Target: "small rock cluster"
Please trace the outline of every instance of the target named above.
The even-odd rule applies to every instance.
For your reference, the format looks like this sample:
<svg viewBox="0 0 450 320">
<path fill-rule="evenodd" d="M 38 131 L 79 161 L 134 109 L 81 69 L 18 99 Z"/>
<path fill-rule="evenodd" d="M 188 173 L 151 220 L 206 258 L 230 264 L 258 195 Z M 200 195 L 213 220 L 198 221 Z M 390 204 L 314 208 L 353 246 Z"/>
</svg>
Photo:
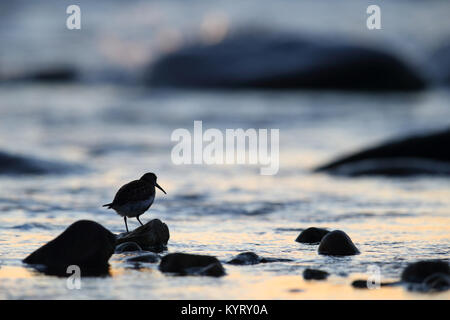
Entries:
<svg viewBox="0 0 450 320">
<path fill-rule="evenodd" d="M 125 261 L 138 267 L 143 263 L 159 263 L 159 270 L 164 273 L 168 273 L 182 276 L 187 275 L 193 275 L 219 277 L 227 274 L 221 262 L 214 256 L 180 253 L 169 253 L 162 257 L 157 254 L 166 250 L 170 236 L 168 226 L 156 218 L 131 232 L 115 235 L 96 222 L 85 220 L 78 221 L 69 226 L 64 232 L 26 257 L 23 262 L 32 266 L 38 270 L 47 274 L 61 276 L 67 276 L 67 268 L 72 265 L 79 266 L 84 276 L 100 276 L 109 274 L 109 260 L 113 253 L 121 254 L 138 253 Z M 406 285 L 407 289 L 421 292 L 442 291 L 450 289 L 450 268 L 447 261 L 432 260 L 413 263 L 407 266 L 401 276 L 401 281 L 389 283 L 380 283 L 379 286 Z M 318 244 L 317 254 L 335 256 L 349 256 L 361 253 L 347 234 L 340 230 L 331 231 L 314 227 L 310 227 L 301 232 L 296 241 L 306 245 Z M 253 252 L 243 252 L 225 262 L 230 265 L 253 265 L 262 263 L 285 262 L 293 260 L 268 257 L 262 257 Z M 329 275 L 328 271 L 306 268 L 303 272 L 303 279 L 308 280 L 326 280 Z M 366 280 L 356 280 L 351 283 L 354 288 L 363 289 L 371 288 Z"/>
</svg>

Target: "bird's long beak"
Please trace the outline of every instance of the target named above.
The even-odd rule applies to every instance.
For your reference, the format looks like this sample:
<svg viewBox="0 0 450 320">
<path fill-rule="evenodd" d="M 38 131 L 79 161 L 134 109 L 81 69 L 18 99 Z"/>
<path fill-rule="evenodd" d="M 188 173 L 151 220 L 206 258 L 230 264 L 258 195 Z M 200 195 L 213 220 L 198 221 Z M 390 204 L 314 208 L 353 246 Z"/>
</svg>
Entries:
<svg viewBox="0 0 450 320">
<path fill-rule="evenodd" d="M 165 193 L 163 194 L 167 194 L 161 186 L 160 187 L 158 183 L 155 183 L 155 186 L 161 190 L 163 192 Z"/>
</svg>

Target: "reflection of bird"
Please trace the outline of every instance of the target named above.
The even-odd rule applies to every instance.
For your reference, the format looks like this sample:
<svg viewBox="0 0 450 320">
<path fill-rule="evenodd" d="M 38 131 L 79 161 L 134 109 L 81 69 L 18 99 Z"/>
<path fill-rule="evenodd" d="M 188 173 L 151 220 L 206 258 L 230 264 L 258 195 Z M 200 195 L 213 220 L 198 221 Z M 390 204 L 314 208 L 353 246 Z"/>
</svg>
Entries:
<svg viewBox="0 0 450 320">
<path fill-rule="evenodd" d="M 141 215 L 149 209 L 153 202 L 155 197 L 155 186 L 166 194 L 162 187 L 158 186 L 156 174 L 152 173 L 145 173 L 139 180 L 135 180 L 122 186 L 116 194 L 112 203 L 102 205 L 109 209 L 113 209 L 120 215 L 124 217 L 127 232 L 128 232 L 127 217 L 136 217 L 140 224 L 143 225 L 139 218 L 140 214 Z"/>
</svg>

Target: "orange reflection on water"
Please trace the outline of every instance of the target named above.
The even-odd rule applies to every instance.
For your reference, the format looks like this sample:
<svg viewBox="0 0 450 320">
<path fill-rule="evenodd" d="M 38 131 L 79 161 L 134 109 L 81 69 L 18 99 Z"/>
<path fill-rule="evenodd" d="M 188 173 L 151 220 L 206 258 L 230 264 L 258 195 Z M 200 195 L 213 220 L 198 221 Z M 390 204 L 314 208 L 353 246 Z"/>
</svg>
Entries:
<svg viewBox="0 0 450 320">
<path fill-rule="evenodd" d="M 2 266 L 0 269 L 0 279 L 20 279 L 31 278 L 35 276 L 34 272 L 28 269 L 22 267 L 12 266 Z"/>
</svg>

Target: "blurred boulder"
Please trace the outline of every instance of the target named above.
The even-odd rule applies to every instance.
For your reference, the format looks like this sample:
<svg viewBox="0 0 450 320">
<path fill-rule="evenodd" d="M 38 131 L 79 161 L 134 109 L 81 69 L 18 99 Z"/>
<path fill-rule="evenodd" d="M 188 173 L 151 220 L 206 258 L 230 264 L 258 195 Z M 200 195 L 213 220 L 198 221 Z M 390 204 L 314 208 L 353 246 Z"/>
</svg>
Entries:
<svg viewBox="0 0 450 320">
<path fill-rule="evenodd" d="M 162 272 L 171 273 L 175 273 L 179 275 L 197 275 L 214 276 L 216 277 L 225 275 L 225 271 L 221 263 L 216 257 L 204 255 L 199 255 L 180 253 L 171 253 L 163 257 L 160 263 L 159 268 Z"/>
<path fill-rule="evenodd" d="M 35 251 L 23 260 L 24 263 L 34 265 L 41 265 L 45 267 L 42 271 L 54 274 L 67 275 L 66 271 L 68 266 L 73 265 L 80 267 L 82 276 L 84 275 L 95 274 L 108 269 L 108 260 L 114 252 L 115 244 L 115 235 L 96 222 L 85 220 L 81 220 L 72 224 L 61 234 L 57 237 Z"/>
<path fill-rule="evenodd" d="M 170 237 L 169 230 L 166 224 L 162 222 L 158 219 L 154 219 L 128 233 L 127 232 L 117 235 L 117 244 L 119 245 L 123 243 L 130 242 L 134 242 L 140 247 L 145 250 L 156 252 L 161 252 L 165 250 Z"/>
<path fill-rule="evenodd" d="M 76 81 L 78 77 L 78 74 L 74 67 L 67 66 L 48 66 L 50 67 L 27 71 L 21 71 L 11 75 L 3 75 L 0 79 L 1 81 L 16 82 L 30 82 L 53 83 L 63 83 Z"/>
<path fill-rule="evenodd" d="M 302 231 L 296 239 L 295 241 L 300 243 L 315 244 L 320 243 L 320 242 L 324 236 L 330 232 L 330 231 L 327 230 L 322 228 L 311 227 Z"/>
<path fill-rule="evenodd" d="M 339 159 L 315 169 L 316 172 L 324 171 L 333 174 L 349 176 L 374 175 L 397 176 L 406 176 L 423 174 L 442 175 L 450 175 L 450 128 L 442 131 L 434 133 L 413 136 L 388 142 L 372 148 L 367 149 Z"/>
<path fill-rule="evenodd" d="M 84 171 L 84 168 L 80 165 L 72 164 L 68 164 L 61 162 L 39 159 L 34 157 L 22 155 L 6 153 L 7 152 L 0 151 L 0 174 L 13 175 L 31 175 L 54 174 L 59 174 Z"/>
<path fill-rule="evenodd" d="M 355 255 L 360 253 L 356 246 L 353 243 L 349 236 L 344 232 L 340 230 L 334 230 L 323 237 L 318 248 L 318 253 L 324 255 L 335 255 L 340 256 Z"/>
<path fill-rule="evenodd" d="M 162 57 L 152 65 L 146 78 L 147 83 L 154 86 L 170 86 L 192 88 L 218 88 L 225 89 L 248 88 L 289 89 L 321 89 L 344 90 L 389 91 L 417 90 L 425 88 L 425 82 L 417 72 L 393 54 L 333 39 L 304 37 L 288 34 L 243 34 L 227 38 L 218 44 L 208 45 L 197 44 L 186 47 Z"/>
</svg>

